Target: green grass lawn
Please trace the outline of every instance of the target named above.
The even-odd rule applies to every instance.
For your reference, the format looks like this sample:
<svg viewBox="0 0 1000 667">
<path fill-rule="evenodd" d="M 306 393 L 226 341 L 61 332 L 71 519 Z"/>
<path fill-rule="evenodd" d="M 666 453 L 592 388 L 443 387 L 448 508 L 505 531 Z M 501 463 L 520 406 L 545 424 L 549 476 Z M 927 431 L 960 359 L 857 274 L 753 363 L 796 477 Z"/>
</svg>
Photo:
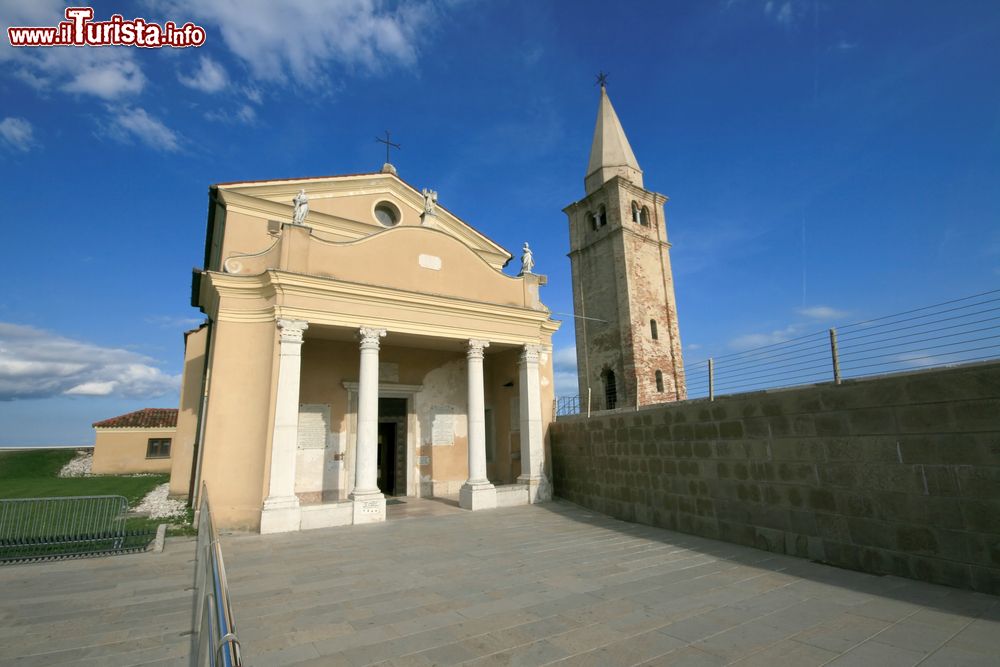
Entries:
<svg viewBox="0 0 1000 667">
<path fill-rule="evenodd" d="M 60 469 L 76 455 L 76 450 L 41 450 L 9 452 L 0 453 L 0 498 L 22 498 L 103 495 L 123 495 L 128 501 L 130 507 L 134 506 L 150 491 L 157 486 L 169 481 L 169 475 L 161 474 L 146 476 L 122 476 L 108 475 L 72 478 L 61 478 L 57 476 Z"/>
<path fill-rule="evenodd" d="M 40 450 L 34 451 L 0 452 L 0 498 L 39 498 L 77 496 L 116 495 L 124 496 L 127 500 L 129 507 L 133 507 L 155 487 L 169 481 L 169 475 L 163 474 L 136 476 L 105 475 L 73 478 L 59 478 L 58 473 L 65 464 L 75 457 L 77 450 Z M 145 517 L 129 517 L 125 523 L 128 531 L 155 530 L 159 523 L 173 524 L 168 534 L 178 535 L 193 534 L 190 510 L 186 516 L 170 519 L 152 519 Z"/>
</svg>

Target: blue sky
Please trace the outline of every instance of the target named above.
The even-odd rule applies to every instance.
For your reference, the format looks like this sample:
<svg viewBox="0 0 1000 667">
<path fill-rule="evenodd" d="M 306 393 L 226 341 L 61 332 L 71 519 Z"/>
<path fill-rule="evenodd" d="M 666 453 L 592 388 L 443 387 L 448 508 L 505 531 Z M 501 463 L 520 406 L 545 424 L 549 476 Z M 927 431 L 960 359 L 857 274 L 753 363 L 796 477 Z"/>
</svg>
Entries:
<svg viewBox="0 0 1000 667">
<path fill-rule="evenodd" d="M 209 31 L 201 49 L 15 49 L 0 45 L 0 211 L 6 232 L 4 284 L 0 292 L 0 444 L 92 443 L 90 422 L 141 407 L 176 405 L 184 331 L 202 318 L 188 303 L 191 271 L 202 259 L 208 185 L 214 182 L 376 171 L 385 157 L 373 137 L 388 128 L 403 146 L 392 160 L 408 183 L 437 190 L 442 204 L 514 252 L 527 239 L 535 250 L 536 270 L 550 276 L 543 298 L 554 312 L 572 312 L 564 206 L 580 198 L 598 101 L 595 72 L 609 71 L 609 93 L 645 175 L 646 187 L 665 194 L 682 338 L 688 362 L 843 323 L 1000 287 L 1000 2 L 729 0 L 694 2 L 294 2 L 175 2 L 95 4 L 97 20 L 115 13 L 157 21 L 196 22 Z M 62 2 L 0 3 L 0 25 L 53 25 L 61 18 Z M 573 323 L 566 317 L 555 343 L 562 393 L 573 393 Z"/>
</svg>

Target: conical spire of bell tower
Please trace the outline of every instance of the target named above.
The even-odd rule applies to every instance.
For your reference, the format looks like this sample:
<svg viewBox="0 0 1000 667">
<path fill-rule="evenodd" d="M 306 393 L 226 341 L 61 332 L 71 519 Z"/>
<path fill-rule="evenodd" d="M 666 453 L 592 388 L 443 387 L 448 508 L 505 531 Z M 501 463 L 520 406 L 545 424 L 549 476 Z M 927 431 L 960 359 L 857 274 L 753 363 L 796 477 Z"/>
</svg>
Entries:
<svg viewBox="0 0 1000 667">
<path fill-rule="evenodd" d="M 616 113 L 607 94 L 603 75 L 598 79 L 601 84 L 600 100 L 589 163 L 585 180 L 585 190 L 588 195 L 597 190 L 603 184 L 615 176 L 620 176 L 643 188 L 642 172 L 640 168 Z"/>
</svg>

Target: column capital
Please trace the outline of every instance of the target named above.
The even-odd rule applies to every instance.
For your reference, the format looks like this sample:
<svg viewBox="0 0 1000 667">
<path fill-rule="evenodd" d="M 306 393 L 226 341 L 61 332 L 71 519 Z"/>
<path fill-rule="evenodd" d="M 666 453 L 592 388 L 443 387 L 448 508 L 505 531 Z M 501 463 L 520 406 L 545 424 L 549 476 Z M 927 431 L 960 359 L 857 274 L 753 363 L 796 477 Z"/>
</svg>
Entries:
<svg viewBox="0 0 1000 667">
<path fill-rule="evenodd" d="M 286 343 L 303 343 L 303 332 L 308 328 L 308 322 L 301 320 L 278 318 L 276 324 L 279 330 L 281 342 Z"/>
<path fill-rule="evenodd" d="M 539 361 L 540 354 L 543 349 L 543 345 L 533 344 L 527 344 L 523 346 L 519 359 L 519 363 L 532 363 L 537 364 Z"/>
<path fill-rule="evenodd" d="M 380 347 L 380 339 L 387 335 L 386 329 L 367 327 L 362 327 L 359 329 L 360 343 L 361 350 L 370 349 L 378 350 Z"/>
<path fill-rule="evenodd" d="M 489 347 L 489 341 L 476 339 L 469 339 L 467 346 L 467 358 L 483 358 L 485 348 Z"/>
</svg>

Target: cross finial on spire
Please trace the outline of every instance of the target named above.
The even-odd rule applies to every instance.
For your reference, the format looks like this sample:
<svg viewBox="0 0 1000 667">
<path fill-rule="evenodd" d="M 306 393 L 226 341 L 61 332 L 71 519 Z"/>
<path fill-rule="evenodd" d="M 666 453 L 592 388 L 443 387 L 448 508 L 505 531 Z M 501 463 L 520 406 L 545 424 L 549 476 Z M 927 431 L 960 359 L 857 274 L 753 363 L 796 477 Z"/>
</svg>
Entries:
<svg viewBox="0 0 1000 667">
<path fill-rule="evenodd" d="M 401 149 L 400 144 L 391 142 L 390 137 L 390 132 L 387 130 L 385 130 L 385 139 L 380 138 L 376 136 L 376 141 L 382 143 L 386 144 L 386 164 L 390 164 L 390 149 L 392 148 Z"/>
<path fill-rule="evenodd" d="M 600 70 L 597 76 L 596 74 L 596 85 L 600 85 L 602 89 L 606 88 L 607 78 L 608 78 L 608 74 Z"/>
</svg>

